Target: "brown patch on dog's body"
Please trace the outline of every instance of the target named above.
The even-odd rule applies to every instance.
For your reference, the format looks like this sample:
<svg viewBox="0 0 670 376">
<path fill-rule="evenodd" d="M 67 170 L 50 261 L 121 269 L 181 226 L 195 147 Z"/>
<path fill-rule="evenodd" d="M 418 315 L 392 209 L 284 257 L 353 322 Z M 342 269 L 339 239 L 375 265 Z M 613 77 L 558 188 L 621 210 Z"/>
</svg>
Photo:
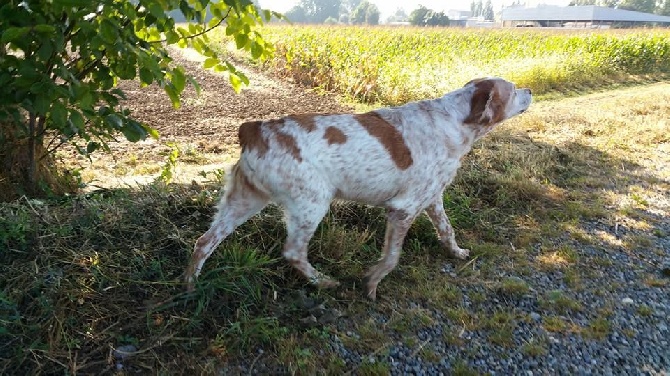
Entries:
<svg viewBox="0 0 670 376">
<path fill-rule="evenodd" d="M 300 150 L 294 137 L 285 133 L 276 130 L 275 135 L 276 139 L 280 146 L 289 152 L 297 161 L 302 162 L 301 150 Z"/>
<path fill-rule="evenodd" d="M 366 113 L 354 115 L 355 120 L 359 122 L 368 132 L 369 134 L 378 139 L 390 155 L 395 164 L 402 170 L 409 168 L 413 162 L 411 152 L 405 143 L 402 134 L 391 124 L 384 119 L 375 111 Z"/>
<path fill-rule="evenodd" d="M 238 133 L 239 142 L 243 152 L 251 150 L 256 150 L 261 157 L 265 155 L 268 150 L 268 142 L 263 138 L 262 131 L 263 122 L 261 121 L 244 122 L 239 128 Z"/>
<path fill-rule="evenodd" d="M 294 121 L 304 129 L 310 132 L 314 131 L 316 128 L 316 122 L 315 117 L 322 114 L 297 114 L 295 115 L 291 115 L 287 118 Z"/>
<path fill-rule="evenodd" d="M 288 134 L 281 132 L 281 128 L 285 125 L 285 119 L 273 119 L 262 122 L 262 121 L 245 122 L 241 125 L 238 132 L 239 141 L 243 152 L 255 149 L 260 157 L 264 157 L 269 149 L 268 141 L 263 135 L 262 131 L 263 127 L 272 132 L 277 143 L 286 150 L 297 160 L 301 162 L 302 160 L 301 152 L 294 137 Z"/>
<path fill-rule="evenodd" d="M 344 144 L 347 140 L 347 136 L 339 129 L 335 127 L 331 126 L 326 129 L 324 135 L 324 139 L 327 139 L 328 145 L 339 144 Z"/>
</svg>

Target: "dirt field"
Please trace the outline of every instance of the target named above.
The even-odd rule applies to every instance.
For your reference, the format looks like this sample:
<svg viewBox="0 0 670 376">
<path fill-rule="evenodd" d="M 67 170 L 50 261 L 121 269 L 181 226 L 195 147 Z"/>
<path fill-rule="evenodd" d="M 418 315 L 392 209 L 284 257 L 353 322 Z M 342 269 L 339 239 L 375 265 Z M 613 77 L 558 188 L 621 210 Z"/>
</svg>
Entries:
<svg viewBox="0 0 670 376">
<path fill-rule="evenodd" d="M 187 182 L 203 178 L 200 173 L 225 168 L 237 157 L 237 129 L 242 121 L 274 118 L 293 113 L 318 112 L 339 112 L 349 109 L 333 96 L 320 94 L 275 78 L 247 66 L 241 66 L 242 70 L 250 79 L 250 85 L 244 88 L 240 94 L 235 93 L 224 75 L 202 69 L 200 63 L 203 58 L 193 50 L 183 50 L 175 48 L 172 52 L 176 63 L 184 66 L 202 86 L 200 96 L 191 85 L 187 88 L 182 96 L 182 107 L 176 110 L 172 106 L 168 97 L 158 85 L 140 88 L 136 81 L 123 82 L 120 86 L 127 94 L 126 106 L 131 109 L 135 118 L 148 124 L 159 131 L 161 139 L 132 143 L 122 140 L 111 145 L 112 155 L 101 153 L 94 155 L 92 165 L 85 158 L 79 158 L 79 165 L 84 168 L 83 176 L 85 182 L 91 182 L 92 188 L 131 185 L 151 181 L 158 175 L 173 144 L 180 148 L 180 158 L 175 177 L 176 181 Z"/>
</svg>

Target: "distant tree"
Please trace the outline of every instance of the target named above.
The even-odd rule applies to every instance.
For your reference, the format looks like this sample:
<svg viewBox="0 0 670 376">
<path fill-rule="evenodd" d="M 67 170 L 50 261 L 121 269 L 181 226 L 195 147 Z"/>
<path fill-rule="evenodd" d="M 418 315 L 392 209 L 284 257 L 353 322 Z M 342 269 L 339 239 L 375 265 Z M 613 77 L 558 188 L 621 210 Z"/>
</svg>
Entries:
<svg viewBox="0 0 670 376">
<path fill-rule="evenodd" d="M 597 0 L 573 0 L 567 5 L 570 6 L 580 6 L 593 5 L 597 5 Z"/>
<path fill-rule="evenodd" d="M 658 8 L 656 13 L 660 15 L 666 16 L 670 16 L 670 0 L 666 0 L 661 4 L 660 4 Z"/>
<path fill-rule="evenodd" d="M 352 13 L 354 9 L 356 9 L 360 4 L 363 0 L 342 0 L 342 6 L 345 10 L 346 8 L 346 13 Z"/>
<path fill-rule="evenodd" d="M 387 20 L 388 23 L 395 22 L 407 22 L 409 17 L 403 8 L 397 8 L 397 9 L 394 14 L 388 17 Z"/>
<path fill-rule="evenodd" d="M 339 23 L 344 24 L 349 24 L 350 20 L 350 15 L 347 13 L 341 13 L 339 19 Z"/>
<path fill-rule="evenodd" d="M 431 11 L 426 15 L 425 24 L 425 25 L 430 26 L 448 26 L 449 22 L 449 19 L 447 15 L 443 12 L 437 12 Z"/>
<path fill-rule="evenodd" d="M 477 2 L 473 1 L 472 0 L 471 6 L 472 17 L 479 17 L 483 15 L 483 5 L 482 0 L 478 0 Z"/>
<path fill-rule="evenodd" d="M 338 19 L 332 18 L 334 17 L 328 17 L 324 22 L 325 24 L 330 25 L 335 25 L 339 23 Z"/>
<path fill-rule="evenodd" d="M 623 0 L 598 0 L 595 5 L 607 7 L 611 8 L 615 8 L 619 7 L 619 6 L 622 1 Z"/>
<path fill-rule="evenodd" d="M 419 5 L 419 8 L 416 9 L 411 12 L 409 17 L 409 21 L 411 25 L 418 26 L 425 26 L 425 23 L 426 17 L 431 10 L 426 7 L 422 5 Z"/>
<path fill-rule="evenodd" d="M 355 25 L 359 25 L 365 23 L 366 9 L 363 5 L 368 3 L 364 2 L 354 9 L 350 15 L 350 22 Z"/>
<path fill-rule="evenodd" d="M 367 9 L 366 12 L 366 23 L 369 25 L 378 25 L 381 14 L 380 10 L 378 8 L 375 4 L 370 4 Z"/>
<path fill-rule="evenodd" d="M 380 12 L 377 6 L 371 3 L 366 0 L 364 0 L 357 6 L 351 14 L 351 24 L 362 24 L 375 25 L 379 24 Z"/>
<path fill-rule="evenodd" d="M 290 21 L 296 23 L 307 23 L 308 21 L 307 15 L 305 10 L 303 7 L 299 6 L 295 6 L 285 13 L 286 18 Z"/>
<path fill-rule="evenodd" d="M 654 13 L 656 9 L 656 0 L 623 0 L 619 6 L 620 9 L 631 10 L 641 12 L 650 13 Z"/>
<path fill-rule="evenodd" d="M 304 9 L 307 21 L 313 23 L 323 23 L 327 18 L 332 17 L 338 20 L 340 11 L 341 0 L 301 0 L 298 5 Z"/>
<path fill-rule="evenodd" d="M 487 1 L 484 7 L 482 16 L 483 16 L 485 20 L 493 21 L 495 17 L 495 13 L 492 5 L 491 0 L 487 0 Z"/>
</svg>

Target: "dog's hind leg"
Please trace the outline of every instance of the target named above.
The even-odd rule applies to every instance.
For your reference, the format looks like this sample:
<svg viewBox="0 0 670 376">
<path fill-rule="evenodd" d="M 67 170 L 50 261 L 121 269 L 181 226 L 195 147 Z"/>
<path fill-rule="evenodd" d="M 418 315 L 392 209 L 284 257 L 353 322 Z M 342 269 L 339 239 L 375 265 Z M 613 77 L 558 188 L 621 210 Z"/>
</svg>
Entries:
<svg viewBox="0 0 670 376">
<path fill-rule="evenodd" d="M 337 287 L 340 283 L 315 269 L 308 260 L 308 244 L 318 225 L 329 209 L 330 199 L 325 197 L 316 198 L 319 194 L 315 194 L 312 201 L 305 205 L 303 201 L 293 201 L 286 203 L 281 203 L 285 211 L 285 217 L 287 233 L 287 237 L 283 252 L 284 257 L 313 284 L 323 288 Z"/>
<path fill-rule="evenodd" d="M 442 199 L 442 195 L 440 195 L 425 209 L 427 214 L 428 215 L 436 230 L 441 243 L 445 246 L 452 256 L 459 259 L 466 259 L 469 254 L 469 250 L 460 248 L 457 244 L 455 238 L 454 231 L 445 212 Z"/>
<path fill-rule="evenodd" d="M 236 165 L 233 169 L 230 182 L 219 204 L 217 213 L 209 230 L 197 240 L 188 266 L 185 272 L 185 280 L 189 292 L 193 290 L 195 281 L 207 259 L 221 242 L 234 231 L 234 229 L 259 212 L 269 203 L 269 197 L 252 184 L 240 167 Z"/>
<path fill-rule="evenodd" d="M 367 294 L 370 299 L 375 300 L 377 287 L 380 281 L 395 268 L 398 262 L 405 236 L 417 214 L 407 212 L 403 210 L 389 210 L 387 217 L 387 224 L 382 256 L 378 263 L 369 269 L 364 278 L 364 282 Z"/>
</svg>

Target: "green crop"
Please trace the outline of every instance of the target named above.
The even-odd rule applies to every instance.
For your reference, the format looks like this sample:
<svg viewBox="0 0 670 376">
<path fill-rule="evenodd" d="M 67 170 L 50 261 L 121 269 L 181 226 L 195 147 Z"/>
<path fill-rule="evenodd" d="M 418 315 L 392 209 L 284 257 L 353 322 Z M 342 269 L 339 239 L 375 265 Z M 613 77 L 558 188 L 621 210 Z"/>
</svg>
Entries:
<svg viewBox="0 0 670 376">
<path fill-rule="evenodd" d="M 460 86 L 474 78 L 486 76 L 500 76 L 513 81 L 520 86 L 529 87 L 537 94 L 602 86 L 606 82 L 623 82 L 637 76 L 660 76 L 670 73 L 670 30 L 593 30 L 573 31 L 499 29 L 495 30 L 365 27 L 271 26 L 263 29 L 263 35 L 275 44 L 276 52 L 274 59 L 267 63 L 280 74 L 291 77 L 301 84 L 339 92 L 362 102 L 388 104 L 392 105 L 429 97 L 439 96 Z"/>
</svg>

